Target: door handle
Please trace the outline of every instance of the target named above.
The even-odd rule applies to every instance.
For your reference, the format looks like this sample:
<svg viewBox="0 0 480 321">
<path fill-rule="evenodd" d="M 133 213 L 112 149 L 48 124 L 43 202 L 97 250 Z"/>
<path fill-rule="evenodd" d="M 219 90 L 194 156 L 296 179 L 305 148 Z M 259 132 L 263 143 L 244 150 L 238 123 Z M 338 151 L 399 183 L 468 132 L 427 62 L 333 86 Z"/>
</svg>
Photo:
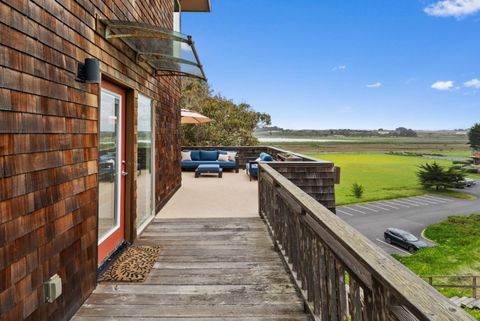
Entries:
<svg viewBox="0 0 480 321">
<path fill-rule="evenodd" d="M 128 175 L 128 172 L 124 171 L 123 172 L 122 170 L 121 175 L 125 177 L 126 176 Z"/>
</svg>

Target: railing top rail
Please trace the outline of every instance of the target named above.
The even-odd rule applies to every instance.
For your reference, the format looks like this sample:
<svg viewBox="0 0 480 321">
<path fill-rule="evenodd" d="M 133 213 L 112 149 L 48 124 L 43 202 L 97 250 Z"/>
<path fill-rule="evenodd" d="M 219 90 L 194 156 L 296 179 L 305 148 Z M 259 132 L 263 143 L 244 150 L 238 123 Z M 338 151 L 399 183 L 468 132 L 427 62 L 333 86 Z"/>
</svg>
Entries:
<svg viewBox="0 0 480 321">
<path fill-rule="evenodd" d="M 421 278 L 405 267 L 352 227 L 335 215 L 266 163 L 261 163 L 260 168 L 260 175 L 268 175 L 281 190 L 289 195 L 302 210 L 306 216 L 305 220 L 316 233 L 318 237 L 324 241 L 352 273 L 370 289 L 373 279 L 387 287 L 399 302 L 404 305 L 421 320 L 436 321 L 469 321 L 474 320 L 461 309 L 455 306 L 441 294 L 432 288 Z M 360 275 L 366 271 L 368 275 Z"/>
<path fill-rule="evenodd" d="M 421 275 L 422 278 L 430 278 L 428 277 L 437 278 L 470 278 L 477 277 L 475 278 L 480 278 L 480 275 Z"/>
</svg>

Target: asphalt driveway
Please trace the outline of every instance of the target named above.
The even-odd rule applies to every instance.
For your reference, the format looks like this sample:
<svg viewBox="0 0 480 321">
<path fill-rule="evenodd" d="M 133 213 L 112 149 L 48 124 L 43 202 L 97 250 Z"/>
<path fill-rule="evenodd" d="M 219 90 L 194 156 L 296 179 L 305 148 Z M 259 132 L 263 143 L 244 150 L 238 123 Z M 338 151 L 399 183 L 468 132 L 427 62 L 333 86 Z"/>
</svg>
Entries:
<svg viewBox="0 0 480 321">
<path fill-rule="evenodd" d="M 363 203 L 355 205 L 337 207 L 337 215 L 354 227 L 382 248 L 389 253 L 395 253 L 403 255 L 409 255 L 407 251 L 391 245 L 384 242 L 383 235 L 384 230 L 389 227 L 396 227 L 410 232 L 420 238 L 423 230 L 428 226 L 443 220 L 449 216 L 453 216 L 468 215 L 480 212 L 480 183 L 476 182 L 478 184 L 461 191 L 470 193 L 479 197 L 475 200 L 464 200 L 442 196 L 434 195 L 428 195 L 367 203 Z"/>
</svg>

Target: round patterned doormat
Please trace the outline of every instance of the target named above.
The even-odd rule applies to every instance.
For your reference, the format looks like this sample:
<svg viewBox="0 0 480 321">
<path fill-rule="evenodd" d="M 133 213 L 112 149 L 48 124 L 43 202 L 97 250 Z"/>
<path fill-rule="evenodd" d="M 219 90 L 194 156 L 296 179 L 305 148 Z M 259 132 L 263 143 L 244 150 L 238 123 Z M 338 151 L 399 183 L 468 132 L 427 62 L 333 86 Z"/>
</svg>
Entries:
<svg viewBox="0 0 480 321">
<path fill-rule="evenodd" d="M 117 260 L 110 265 L 100 279 L 100 282 L 144 282 L 153 267 L 155 262 L 161 251 L 161 246 L 138 246 L 132 245 L 123 252 Z"/>
</svg>

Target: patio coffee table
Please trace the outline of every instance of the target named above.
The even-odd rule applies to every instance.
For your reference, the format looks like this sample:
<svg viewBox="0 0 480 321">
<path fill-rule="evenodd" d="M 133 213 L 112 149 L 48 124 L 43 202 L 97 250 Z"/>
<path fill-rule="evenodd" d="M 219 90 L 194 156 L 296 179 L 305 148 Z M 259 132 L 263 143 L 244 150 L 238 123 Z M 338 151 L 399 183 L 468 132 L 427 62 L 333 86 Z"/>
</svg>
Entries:
<svg viewBox="0 0 480 321">
<path fill-rule="evenodd" d="M 216 164 L 200 164 L 195 171 L 195 178 L 201 177 L 199 176 L 202 174 L 213 173 L 217 173 L 219 178 L 222 178 L 222 173 L 223 171 L 221 167 L 220 169 L 220 165 Z"/>
</svg>

